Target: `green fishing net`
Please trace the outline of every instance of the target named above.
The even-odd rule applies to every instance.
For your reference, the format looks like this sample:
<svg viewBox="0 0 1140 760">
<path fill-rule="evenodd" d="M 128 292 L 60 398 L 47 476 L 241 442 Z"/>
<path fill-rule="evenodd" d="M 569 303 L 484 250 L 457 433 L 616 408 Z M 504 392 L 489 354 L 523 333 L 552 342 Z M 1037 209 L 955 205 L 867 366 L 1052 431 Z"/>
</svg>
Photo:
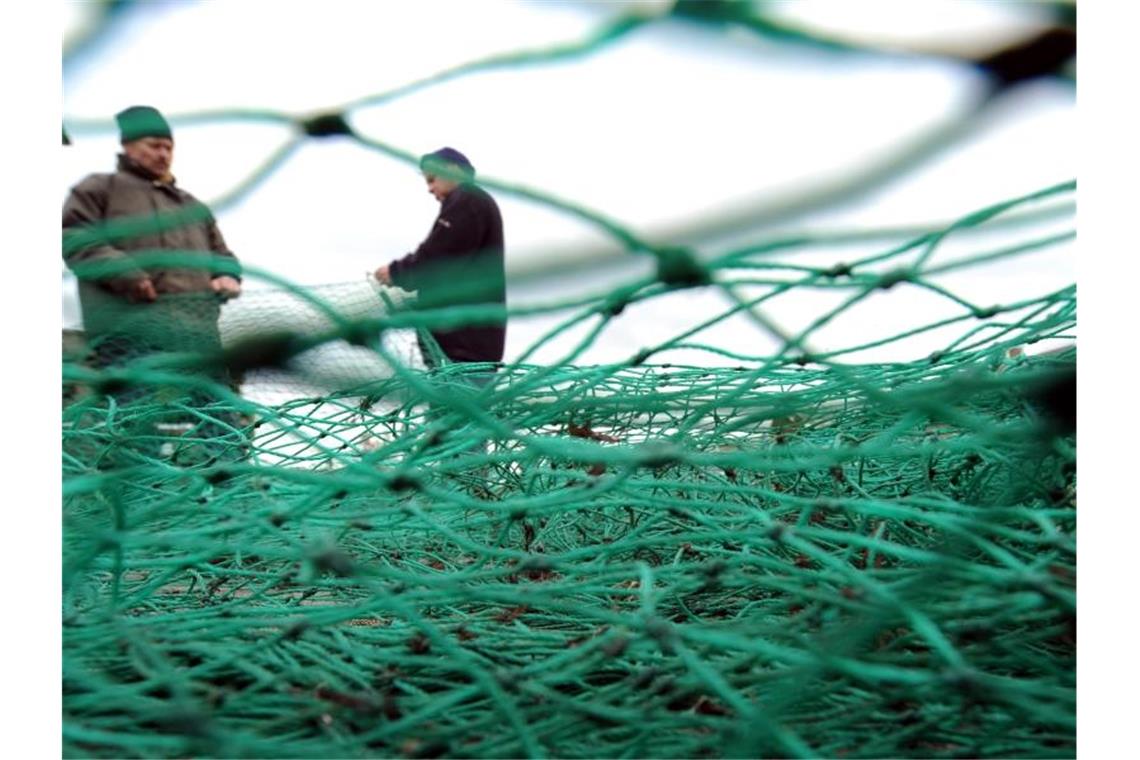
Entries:
<svg viewBox="0 0 1140 760">
<path fill-rule="evenodd" d="M 938 228 L 764 239 L 717 253 L 649 244 L 618 225 L 613 237 L 655 263 L 654 273 L 601 295 L 549 307 L 565 319 L 544 340 L 586 324 L 565 362 L 424 366 L 417 340 L 428 328 L 496 315 L 495 307 L 418 308 L 399 292 L 364 282 L 299 288 L 268 272 L 248 271 L 244 296 L 221 308 L 219 347 L 97 353 L 93 337 L 72 336 L 63 360 L 63 739 L 65 756 L 418 757 L 1072 756 L 1075 752 L 1076 648 L 1075 287 L 1001 304 L 974 304 L 943 281 L 1018 256 L 1026 262 L 1071 238 L 1073 182 L 979 209 Z M 727 296 L 721 313 L 694 313 L 673 339 L 633 346 L 623 362 L 578 365 L 573 358 L 642 304 L 700 289 L 719 289 Z M 868 324 L 861 344 L 819 348 L 826 325 L 854 315 L 861 303 L 908 288 L 953 305 L 945 319 L 901 312 L 894 324 Z M 832 294 L 831 305 L 794 331 L 769 318 L 768 306 L 811 289 Z M 850 357 L 933 332 L 953 335 L 932 353 L 870 364 Z M 729 348 L 703 339 L 707 328 L 741 315 L 759 338 Z M 343 120 L 325 119 L 306 133 L 352 133 Z M 967 254 L 948 259 L 937 253 L 950 241 L 966 241 Z M 808 247 L 833 254 L 823 266 L 800 254 Z M 843 259 L 857 236 L 872 252 Z M 511 307 L 512 324 L 537 311 Z"/>
</svg>

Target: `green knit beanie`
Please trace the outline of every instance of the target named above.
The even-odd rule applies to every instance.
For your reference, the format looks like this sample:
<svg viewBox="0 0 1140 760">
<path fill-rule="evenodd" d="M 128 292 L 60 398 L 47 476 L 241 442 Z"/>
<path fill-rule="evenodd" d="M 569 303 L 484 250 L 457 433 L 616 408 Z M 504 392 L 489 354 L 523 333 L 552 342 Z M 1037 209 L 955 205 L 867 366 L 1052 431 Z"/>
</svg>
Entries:
<svg viewBox="0 0 1140 760">
<path fill-rule="evenodd" d="M 126 143 L 146 137 L 159 137 L 172 139 L 172 134 L 169 124 L 158 110 L 149 106 L 132 106 L 120 112 L 115 117 L 121 133 L 121 143 Z"/>
</svg>

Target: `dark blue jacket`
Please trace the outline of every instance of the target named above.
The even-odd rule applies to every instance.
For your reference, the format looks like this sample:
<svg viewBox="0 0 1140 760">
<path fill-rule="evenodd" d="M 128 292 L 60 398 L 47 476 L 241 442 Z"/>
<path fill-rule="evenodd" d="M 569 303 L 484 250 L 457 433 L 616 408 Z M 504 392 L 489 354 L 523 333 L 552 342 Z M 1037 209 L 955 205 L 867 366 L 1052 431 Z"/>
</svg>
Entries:
<svg viewBox="0 0 1140 760">
<path fill-rule="evenodd" d="M 473 184 L 464 184 L 457 187 L 445 198 L 429 235 L 415 251 L 390 264 L 389 271 L 393 283 L 406 290 L 418 290 L 420 308 L 477 304 L 505 304 L 504 243 L 501 215 L 496 202 L 487 192 Z M 505 318 L 446 330 L 438 329 L 430 331 L 445 354 L 453 361 L 472 362 L 499 362 L 503 357 L 506 325 Z"/>
</svg>

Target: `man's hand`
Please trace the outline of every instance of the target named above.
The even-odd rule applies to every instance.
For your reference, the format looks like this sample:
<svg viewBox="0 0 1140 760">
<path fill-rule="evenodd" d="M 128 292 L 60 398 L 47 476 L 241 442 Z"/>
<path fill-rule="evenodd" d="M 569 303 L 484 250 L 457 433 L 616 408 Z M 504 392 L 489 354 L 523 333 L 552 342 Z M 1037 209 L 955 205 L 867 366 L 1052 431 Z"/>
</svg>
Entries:
<svg viewBox="0 0 1140 760">
<path fill-rule="evenodd" d="M 132 280 L 127 289 L 126 294 L 129 301 L 133 303 L 147 303 L 154 302 L 157 298 L 157 293 L 152 281 L 149 277 L 145 276 Z"/>
<path fill-rule="evenodd" d="M 233 277 L 228 275 L 222 275 L 212 279 L 211 284 L 213 291 L 217 294 L 227 299 L 239 296 L 241 292 L 241 288 L 240 281 Z"/>
<path fill-rule="evenodd" d="M 380 283 L 387 286 L 391 286 L 392 282 L 389 270 L 389 265 L 383 265 L 375 271 L 374 276 Z"/>
</svg>

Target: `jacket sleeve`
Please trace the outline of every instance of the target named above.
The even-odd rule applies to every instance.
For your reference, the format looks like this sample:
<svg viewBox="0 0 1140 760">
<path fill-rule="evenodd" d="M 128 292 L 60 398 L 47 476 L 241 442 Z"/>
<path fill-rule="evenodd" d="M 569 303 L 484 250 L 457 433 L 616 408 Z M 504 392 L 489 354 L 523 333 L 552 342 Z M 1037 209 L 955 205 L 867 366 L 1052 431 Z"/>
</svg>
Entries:
<svg viewBox="0 0 1140 760">
<path fill-rule="evenodd" d="M 94 262 L 127 262 L 131 260 L 130 256 L 115 246 L 92 235 L 93 228 L 104 221 L 108 198 L 110 179 L 108 175 L 91 175 L 72 188 L 64 205 L 62 221 L 64 258 L 69 268 L 75 270 L 77 265 Z M 137 266 L 119 274 L 100 278 L 102 284 L 116 292 L 123 292 L 133 281 L 146 276 L 146 272 Z"/>
<path fill-rule="evenodd" d="M 225 260 L 217 263 L 212 273 L 212 277 L 230 276 L 240 280 L 242 275 L 241 265 L 234 253 L 229 249 L 212 214 L 207 222 L 207 232 L 210 248 L 217 255 L 225 258 Z"/>
<path fill-rule="evenodd" d="M 429 235 L 415 251 L 391 263 L 388 268 L 393 283 L 405 290 L 418 290 L 425 279 L 429 279 L 440 263 L 476 249 L 480 239 L 480 219 L 468 202 L 449 209 L 442 209 Z"/>
</svg>

